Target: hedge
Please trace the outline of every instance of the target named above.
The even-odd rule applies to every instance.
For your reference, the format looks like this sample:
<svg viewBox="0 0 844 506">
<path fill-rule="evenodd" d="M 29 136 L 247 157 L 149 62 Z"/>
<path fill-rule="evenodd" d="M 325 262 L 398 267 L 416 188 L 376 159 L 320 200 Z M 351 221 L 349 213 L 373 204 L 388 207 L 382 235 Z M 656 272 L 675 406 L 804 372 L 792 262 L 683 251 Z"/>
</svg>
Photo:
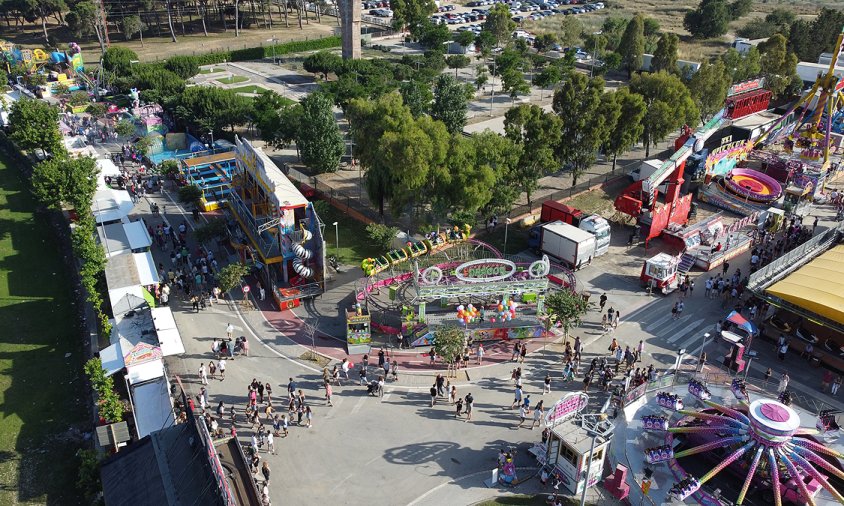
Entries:
<svg viewBox="0 0 844 506">
<path fill-rule="evenodd" d="M 340 47 L 342 42 L 340 36 L 331 36 L 323 38 L 301 41 L 292 41 L 271 46 L 256 47 L 230 51 L 220 51 L 207 53 L 193 56 L 199 66 L 210 65 L 225 62 L 231 62 L 253 60 L 293 53 Z"/>
</svg>

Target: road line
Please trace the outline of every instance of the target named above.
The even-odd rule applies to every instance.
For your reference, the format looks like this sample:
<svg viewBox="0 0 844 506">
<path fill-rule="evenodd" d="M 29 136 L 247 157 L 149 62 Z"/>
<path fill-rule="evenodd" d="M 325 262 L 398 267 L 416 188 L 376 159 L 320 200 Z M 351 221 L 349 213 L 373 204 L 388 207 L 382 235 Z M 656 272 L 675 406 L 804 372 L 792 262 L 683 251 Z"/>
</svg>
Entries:
<svg viewBox="0 0 844 506">
<path fill-rule="evenodd" d="M 700 324 L 706 320 L 702 318 L 690 324 L 682 331 L 675 334 L 671 337 L 667 339 L 667 343 L 672 343 L 687 335 L 690 331 L 691 332 L 695 331 Z"/>
<path fill-rule="evenodd" d="M 656 328 L 660 326 L 664 323 L 670 318 L 673 316 L 669 313 L 660 318 L 654 322 L 646 326 L 644 330 L 649 331 L 651 331 Z"/>
<path fill-rule="evenodd" d="M 686 348 L 692 345 L 697 342 L 699 342 L 703 339 L 703 335 L 697 335 L 691 337 L 678 346 L 681 348 Z M 699 349 L 700 345 L 698 345 Z"/>
<path fill-rule="evenodd" d="M 238 307 L 235 304 L 235 312 L 238 318 L 241 320 L 248 331 L 257 341 L 274 354 L 312 372 L 320 374 L 321 370 L 306 365 L 276 350 L 270 345 L 264 341 L 254 332 L 249 324 L 245 320 Z"/>
<path fill-rule="evenodd" d="M 667 326 L 658 330 L 660 334 L 664 335 L 665 334 L 669 334 L 675 328 L 682 326 L 691 316 L 687 315 L 688 316 L 681 317 L 676 320 L 672 323 Z"/>
<path fill-rule="evenodd" d="M 349 414 L 353 415 L 359 411 L 367 400 L 367 397 L 360 397 L 358 401 L 352 409 Z"/>
</svg>

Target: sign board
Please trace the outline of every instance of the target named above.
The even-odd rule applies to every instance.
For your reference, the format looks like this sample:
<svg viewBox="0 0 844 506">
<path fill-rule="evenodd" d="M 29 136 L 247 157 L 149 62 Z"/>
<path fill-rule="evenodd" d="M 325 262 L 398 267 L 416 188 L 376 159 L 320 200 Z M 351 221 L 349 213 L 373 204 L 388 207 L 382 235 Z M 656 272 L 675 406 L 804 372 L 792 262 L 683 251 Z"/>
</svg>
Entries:
<svg viewBox="0 0 844 506">
<path fill-rule="evenodd" d="M 757 90 L 763 88 L 765 83 L 765 78 L 758 78 L 751 80 L 738 83 L 731 86 L 728 91 L 728 97 Z"/>
<path fill-rule="evenodd" d="M 96 430 L 97 441 L 99 445 L 103 447 L 110 446 L 116 446 L 120 443 L 131 440 L 131 437 L 129 433 L 127 422 L 120 422 L 97 427 Z"/>
<path fill-rule="evenodd" d="M 577 392 L 568 394 L 557 402 L 547 413 L 545 419 L 548 425 L 559 423 L 573 417 L 584 409 L 588 403 L 588 395 L 581 392 Z"/>
<path fill-rule="evenodd" d="M 516 271 L 516 266 L 513 262 L 503 259 L 480 259 L 467 262 L 460 265 L 456 268 L 455 276 L 461 281 L 478 283 L 500 281 L 510 278 Z"/>
<path fill-rule="evenodd" d="M 251 289 L 249 286 L 250 285 L 244 285 L 242 289 L 242 290 L 244 294 L 248 294 L 249 293 Z"/>
</svg>

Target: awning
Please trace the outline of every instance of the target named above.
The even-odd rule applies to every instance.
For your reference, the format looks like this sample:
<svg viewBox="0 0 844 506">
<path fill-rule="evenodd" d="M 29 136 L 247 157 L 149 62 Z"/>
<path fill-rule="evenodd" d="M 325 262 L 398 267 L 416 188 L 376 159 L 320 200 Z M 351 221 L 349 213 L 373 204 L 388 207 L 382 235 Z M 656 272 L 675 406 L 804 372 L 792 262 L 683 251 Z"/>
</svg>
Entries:
<svg viewBox="0 0 844 506">
<path fill-rule="evenodd" d="M 159 283 L 159 278 L 151 252 L 145 252 L 143 253 L 133 253 L 134 258 L 137 269 L 140 285 L 149 285 Z"/>
<path fill-rule="evenodd" d="M 171 310 L 169 307 L 153 308 L 151 311 L 156 332 L 161 350 L 164 356 L 178 355 L 185 353 L 185 349 Z"/>
<path fill-rule="evenodd" d="M 105 372 L 106 376 L 110 376 L 120 371 L 125 367 L 124 354 L 132 349 L 132 344 L 127 340 L 121 337 L 116 343 L 100 350 L 100 356 L 102 368 Z"/>
<path fill-rule="evenodd" d="M 143 438 L 151 433 L 173 425 L 174 421 L 173 411 L 166 378 L 161 377 L 159 380 L 132 387 L 132 397 L 138 437 Z"/>
<path fill-rule="evenodd" d="M 164 376 L 164 365 L 161 359 L 143 363 L 139 365 L 128 367 L 126 376 L 130 385 L 132 385 Z"/>
<path fill-rule="evenodd" d="M 130 249 L 135 250 L 146 248 L 152 244 L 152 240 L 143 221 L 139 220 L 123 225 L 124 230 L 130 246 Z"/>
<path fill-rule="evenodd" d="M 137 287 L 128 287 L 128 290 L 114 290 L 115 295 L 119 293 L 124 293 L 118 300 L 111 300 L 112 306 L 112 311 L 114 315 L 118 316 L 143 307 L 147 304 L 146 300 L 141 296 L 137 295 L 138 291 L 132 289 Z M 111 298 L 112 292 L 108 292 Z"/>
<path fill-rule="evenodd" d="M 134 206 L 128 191 L 124 190 L 106 189 L 102 189 L 97 191 L 94 197 L 91 209 L 97 223 L 106 223 L 121 220 L 131 212 Z"/>
<path fill-rule="evenodd" d="M 768 288 L 766 292 L 783 300 L 840 324 L 844 324 L 844 261 L 844 245 L 839 245 L 819 256 L 787 277 Z"/>
<path fill-rule="evenodd" d="M 739 313 L 733 310 L 727 317 L 727 321 L 732 323 L 741 328 L 747 332 L 752 336 L 754 336 L 758 333 L 758 329 L 755 324 L 748 320 Z"/>
</svg>

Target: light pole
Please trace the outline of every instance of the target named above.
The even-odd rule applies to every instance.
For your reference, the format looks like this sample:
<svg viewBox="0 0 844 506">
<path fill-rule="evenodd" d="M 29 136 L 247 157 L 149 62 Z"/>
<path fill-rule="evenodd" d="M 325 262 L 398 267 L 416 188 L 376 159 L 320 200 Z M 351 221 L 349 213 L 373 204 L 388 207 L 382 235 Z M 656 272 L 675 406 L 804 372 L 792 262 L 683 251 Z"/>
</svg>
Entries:
<svg viewBox="0 0 844 506">
<path fill-rule="evenodd" d="M 593 33 L 593 57 L 590 68 L 590 79 L 592 78 L 596 60 L 598 41 L 597 37 L 601 35 L 603 31 L 599 30 L 599 31 Z"/>
<path fill-rule="evenodd" d="M 336 221 L 331 224 L 335 227 L 336 250 L 336 254 L 339 262 L 339 233 L 338 222 L 337 223 Z"/>
<path fill-rule="evenodd" d="M 505 235 L 504 240 L 503 255 L 506 259 L 507 244 L 508 234 L 508 227 L 511 222 L 511 218 L 506 218 L 505 221 Z"/>
<path fill-rule="evenodd" d="M 592 461 L 596 440 L 600 437 L 605 441 L 612 436 L 614 425 L 612 422 L 607 422 L 607 413 L 597 414 L 583 415 L 581 424 L 583 429 L 592 436 L 588 461 L 586 466 L 583 493 L 582 491 L 580 506 L 585 506 L 586 498 L 586 494 L 589 484 L 590 474 Z M 591 421 L 586 417 L 592 417 Z"/>
<path fill-rule="evenodd" d="M 277 41 L 277 37 L 273 36 L 272 38 L 268 39 L 267 38 L 267 42 L 272 42 L 272 54 L 273 64 L 277 64 L 275 52 L 275 46 Z"/>
<path fill-rule="evenodd" d="M 214 144 L 213 129 L 209 131 L 209 133 L 211 140 L 211 145 L 210 150 L 211 148 L 211 154 L 215 153 L 214 152 Z"/>
<path fill-rule="evenodd" d="M 493 56 L 493 70 L 491 76 L 491 93 L 489 113 L 490 118 L 493 114 L 494 96 L 495 79 L 496 67 L 496 62 Z"/>
</svg>

